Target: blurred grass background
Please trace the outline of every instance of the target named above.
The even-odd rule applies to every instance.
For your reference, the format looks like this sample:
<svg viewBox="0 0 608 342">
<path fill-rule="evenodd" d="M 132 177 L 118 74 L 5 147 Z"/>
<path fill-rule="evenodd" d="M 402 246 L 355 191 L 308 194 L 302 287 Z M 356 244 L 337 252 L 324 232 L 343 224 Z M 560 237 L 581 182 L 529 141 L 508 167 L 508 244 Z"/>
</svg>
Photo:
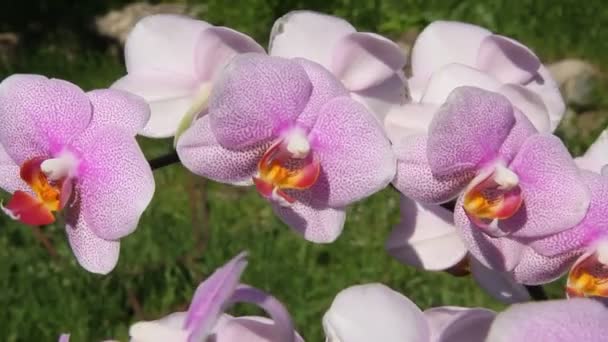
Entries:
<svg viewBox="0 0 608 342">
<path fill-rule="evenodd" d="M 289 307 L 300 333 L 309 341 L 322 341 L 321 317 L 336 293 L 349 285 L 368 282 L 382 282 L 405 294 L 423 308 L 440 305 L 482 306 L 499 309 L 503 306 L 478 289 L 469 277 L 456 278 L 443 273 L 425 273 L 400 265 L 384 252 L 383 245 L 388 232 L 398 220 L 398 195 L 390 188 L 350 208 L 344 234 L 332 245 L 313 245 L 296 236 L 274 216 L 269 206 L 251 189 L 236 188 L 195 178 L 178 164 L 155 172 L 157 192 L 137 231 L 123 240 L 119 265 L 110 276 L 91 275 L 79 267 L 72 256 L 61 225 L 47 227 L 42 231 L 52 248 L 45 248 L 34 236 L 35 231 L 0 217 L 0 334 L 4 341 L 54 341 L 60 332 L 72 332 L 73 341 L 95 341 L 114 337 L 126 342 L 128 326 L 137 320 L 158 318 L 173 311 L 185 309 L 197 284 L 211 272 L 241 250 L 250 250 L 250 262 L 243 281 L 273 293 Z M 346 18 L 361 30 L 376 31 L 396 39 L 437 19 L 451 19 L 472 22 L 517 39 L 534 49 L 545 62 L 568 57 L 579 57 L 602 67 L 608 62 L 608 31 L 604 27 L 608 21 L 608 11 L 603 1 L 473 0 L 458 1 L 422 0 L 381 1 L 329 0 L 252 0 L 231 2 L 212 0 L 188 3 L 205 5 L 203 19 L 217 25 L 226 25 L 245 32 L 266 45 L 273 20 L 291 10 L 303 8 L 335 14 Z M 0 61 L 0 79 L 17 72 L 39 73 L 72 81 L 87 89 L 106 87 L 125 72 L 120 55 L 112 51 L 112 42 L 97 35 L 93 27 L 94 17 L 130 3 L 124 0 L 99 1 L 34 0 L 15 2 L 3 1 L 0 5 L 0 31 L 17 32 L 22 38 L 12 61 Z M 602 129 L 606 122 L 597 122 L 597 129 L 580 136 L 568 136 L 567 143 L 574 154 L 580 154 Z M 146 155 L 151 158 L 170 151 L 171 142 L 140 139 Z M 550 286 L 551 296 L 558 297 L 562 283 Z M 256 309 L 238 305 L 236 313 L 254 313 Z M 606 109 L 608 102 L 600 95 L 597 108 Z"/>
</svg>

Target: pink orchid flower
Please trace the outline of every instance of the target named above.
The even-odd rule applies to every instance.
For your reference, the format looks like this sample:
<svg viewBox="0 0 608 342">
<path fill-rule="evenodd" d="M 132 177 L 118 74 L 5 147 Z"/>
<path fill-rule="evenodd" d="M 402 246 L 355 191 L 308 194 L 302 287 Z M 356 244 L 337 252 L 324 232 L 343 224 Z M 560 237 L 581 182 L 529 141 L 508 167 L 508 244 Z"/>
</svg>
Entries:
<svg viewBox="0 0 608 342">
<path fill-rule="evenodd" d="M 213 26 L 205 22 L 182 16 L 162 14 L 146 17 L 138 22 L 128 37 L 125 46 L 125 58 L 127 75 L 115 82 L 111 88 L 127 90 L 142 97 L 149 103 L 151 110 L 150 120 L 139 133 L 145 136 L 157 138 L 171 137 L 177 133 L 180 124 L 189 124 L 194 117 L 205 112 L 207 100 L 212 89 L 217 75 L 236 54 L 247 52 L 265 52 L 252 38 L 229 28 Z"/>
<path fill-rule="evenodd" d="M 216 270 L 212 275 L 199 285 L 187 312 L 177 312 L 155 321 L 138 322 L 131 326 L 129 332 L 132 342 L 203 342 L 212 340 L 216 342 L 304 342 L 294 329 L 292 321 L 285 307 L 275 298 L 257 289 L 243 285 L 239 285 L 239 280 L 247 264 L 246 253 L 241 253 L 222 267 Z M 272 319 L 256 316 L 234 317 L 224 313 L 231 305 L 238 302 L 247 302 L 257 305 L 266 311 Z"/>
<path fill-rule="evenodd" d="M 386 248 L 389 254 L 404 264 L 428 271 L 445 271 L 458 274 L 468 270 L 480 287 L 493 297 L 505 303 L 524 302 L 530 300 L 529 293 L 523 285 L 517 283 L 511 273 L 496 271 L 487 267 L 467 252 L 467 247 L 456 229 L 452 212 L 438 205 L 421 204 L 401 195 L 400 211 L 401 215 L 401 221 L 392 231 L 386 243 Z"/>
<path fill-rule="evenodd" d="M 603 341 L 608 333 L 608 326 L 604 323 L 608 317 L 608 309 L 598 302 L 590 299 L 557 300 L 517 304 L 512 305 L 504 311 L 497 314 L 488 309 L 446 306 L 433 308 L 422 311 L 410 300 L 401 294 L 381 284 L 367 284 L 349 287 L 338 294 L 323 318 L 323 325 L 328 342 L 365 342 L 372 341 L 395 342 L 495 342 L 530 341 L 545 341 L 560 342 L 583 341 L 598 342 Z"/>
<path fill-rule="evenodd" d="M 155 187 L 152 172 L 133 135 L 145 125 L 149 117 L 149 108 L 141 98 L 119 90 L 96 90 L 86 93 L 76 86 L 68 82 L 36 75 L 14 75 L 0 82 L 0 187 L 14 195 L 2 209 L 13 218 L 28 225 L 45 225 L 55 222 L 55 212 L 64 211 L 69 242 L 78 261 L 87 271 L 105 274 L 114 268 L 119 257 L 120 239 L 135 230 L 141 215 L 152 199 Z"/>
<path fill-rule="evenodd" d="M 335 240 L 342 230 L 345 218 L 345 207 L 382 189 L 390 183 L 395 174 L 395 159 L 382 128 L 373 115 L 363 106 L 350 98 L 346 89 L 328 71 L 318 64 L 304 59 L 288 59 L 257 54 L 243 54 L 234 58 L 217 82 L 209 104 L 209 114 L 195 121 L 178 141 L 177 151 L 183 164 L 194 173 L 221 182 L 235 184 L 255 184 L 259 193 L 271 203 L 276 214 L 286 223 L 312 242 L 329 242 Z"/>
<path fill-rule="evenodd" d="M 387 114 L 409 101 L 403 69 L 406 63 L 406 57 L 400 47 L 390 40 L 377 34 L 357 31 L 351 24 L 341 18 L 309 11 L 293 11 L 276 20 L 271 32 L 269 50 L 269 55 L 290 58 L 301 57 L 320 64 L 335 75 L 342 83 L 354 99 L 362 103 L 382 121 Z"/>
<path fill-rule="evenodd" d="M 412 48 L 412 76 L 408 81 L 413 103 L 407 105 L 400 111 L 394 111 L 386 118 L 385 123 L 389 136 L 393 140 L 404 134 L 410 134 L 426 130 L 434 114 L 454 89 L 461 86 L 472 86 L 500 93 L 509 99 L 534 125 L 541 132 L 552 132 L 558 125 L 565 112 L 565 105 L 557 85 L 546 68 L 529 48 L 510 38 L 495 34 L 483 28 L 466 23 L 445 21 L 435 21 L 426 27 L 420 34 Z"/>
</svg>

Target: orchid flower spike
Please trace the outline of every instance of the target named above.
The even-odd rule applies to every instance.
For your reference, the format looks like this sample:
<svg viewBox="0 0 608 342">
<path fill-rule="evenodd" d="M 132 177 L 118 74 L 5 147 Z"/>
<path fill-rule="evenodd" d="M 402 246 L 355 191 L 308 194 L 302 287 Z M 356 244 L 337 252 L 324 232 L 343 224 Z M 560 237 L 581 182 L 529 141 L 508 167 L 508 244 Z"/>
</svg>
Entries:
<svg viewBox="0 0 608 342">
<path fill-rule="evenodd" d="M 122 89 L 141 96 L 149 103 L 151 110 L 151 120 L 140 130 L 140 134 L 148 137 L 159 138 L 171 137 L 190 124 L 195 117 L 205 113 L 209 97 L 217 75 L 236 54 L 247 52 L 264 52 L 264 49 L 248 36 L 226 27 L 216 27 L 205 22 L 182 16 L 161 14 L 146 17 L 138 22 L 128 37 L 125 46 L 125 58 L 127 74 L 113 84 L 112 88 Z"/>
<path fill-rule="evenodd" d="M 406 63 L 406 57 L 400 47 L 390 40 L 377 34 L 357 31 L 351 24 L 341 18 L 309 11 L 293 11 L 281 17 L 275 22 L 271 32 L 269 48 L 269 55 L 290 58 L 300 57 L 320 64 L 336 76 L 348 90 L 352 98 L 362 103 L 382 121 L 387 114 L 409 101 L 403 69 Z"/>
<path fill-rule="evenodd" d="M 255 185 L 259 193 L 271 203 L 276 215 L 310 241 L 325 243 L 335 240 L 342 230 L 345 218 L 345 207 L 384 188 L 394 177 L 396 161 L 382 127 L 366 108 L 348 97 L 348 92 L 328 71 L 318 64 L 302 59 L 288 59 L 257 54 L 245 54 L 235 57 L 218 80 L 209 105 L 209 114 L 195 121 L 179 140 L 177 150 L 182 163 L 193 172 L 216 181 L 241 185 Z"/>
<path fill-rule="evenodd" d="M 275 298 L 257 289 L 243 285 L 239 285 L 239 280 L 247 264 L 246 253 L 241 253 L 222 267 L 216 270 L 212 275 L 199 285 L 187 312 L 176 312 L 158 320 L 152 321 L 139 322 L 132 325 L 129 331 L 131 342 L 204 342 L 208 341 L 223 342 L 303 342 L 302 338 L 294 330 L 293 323 L 285 307 Z M 256 316 L 234 317 L 224 313 L 230 306 L 238 302 L 245 302 L 257 305 L 266 311 L 272 319 Z"/>
<path fill-rule="evenodd" d="M 504 303 L 524 302 L 530 300 L 530 295 L 524 286 L 517 283 L 511 273 L 498 271 L 488 268 L 469 253 L 455 226 L 452 212 L 438 205 L 421 204 L 401 195 L 400 211 L 401 215 L 401 221 L 392 231 L 386 243 L 386 248 L 389 254 L 405 265 L 412 266 L 425 271 L 444 271 L 456 275 L 465 275 L 470 273 L 480 287 L 493 297 Z"/>
<path fill-rule="evenodd" d="M 499 93 L 508 98 L 518 110 L 524 114 L 541 133 L 554 131 L 560 122 L 565 112 L 565 104 L 557 84 L 535 54 L 524 45 L 510 38 L 495 34 L 481 27 L 465 23 L 445 21 L 434 21 L 421 32 L 412 48 L 412 76 L 408 81 L 413 103 L 407 105 L 400 111 L 394 111 L 385 119 L 385 125 L 392 140 L 404 135 L 426 130 L 433 115 L 454 89 L 461 86 L 472 86 Z"/>
<path fill-rule="evenodd" d="M 57 212 L 64 211 L 69 243 L 79 263 L 90 272 L 106 274 L 114 268 L 119 257 L 120 239 L 134 231 L 143 212 L 152 199 L 155 186 L 152 172 L 134 137 L 149 119 L 149 107 L 140 97 L 118 90 L 96 90 L 86 93 L 70 82 L 34 75 L 13 75 L 0 82 L 0 188 L 14 195 L 3 207 L 4 212 L 14 219 L 29 225 L 45 225 L 53 223 Z"/>
<path fill-rule="evenodd" d="M 395 342 L 483 342 L 495 314 L 490 310 L 479 308 L 443 307 L 431 309 L 423 312 L 408 298 L 384 285 L 376 283 L 352 286 L 343 290 L 337 295 L 323 318 L 323 326 L 328 342 L 367 342 L 372 341 Z"/>
</svg>

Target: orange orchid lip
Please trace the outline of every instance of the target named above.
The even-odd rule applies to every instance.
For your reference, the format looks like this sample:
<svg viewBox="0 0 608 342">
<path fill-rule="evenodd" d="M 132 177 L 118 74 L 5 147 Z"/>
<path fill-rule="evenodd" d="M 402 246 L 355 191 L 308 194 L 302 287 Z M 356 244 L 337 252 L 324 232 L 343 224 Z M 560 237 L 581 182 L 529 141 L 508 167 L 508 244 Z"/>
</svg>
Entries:
<svg viewBox="0 0 608 342">
<path fill-rule="evenodd" d="M 310 150 L 306 140 L 300 135 L 296 135 L 295 138 L 292 136 L 278 140 L 268 148 L 258 163 L 258 175 L 252 179 L 259 193 L 266 198 L 278 201 L 281 204 L 287 206 L 296 201 L 283 190 L 289 189 L 294 190 L 301 190 L 309 188 L 316 183 L 320 173 L 320 161 Z M 292 143 L 294 142 L 289 138 L 295 139 L 296 143 Z"/>
<path fill-rule="evenodd" d="M 30 187 L 35 195 L 19 190 L 15 192 L 7 204 L 1 208 L 12 218 L 28 225 L 45 225 L 53 223 L 55 220 L 54 212 L 62 209 L 68 199 L 71 192 L 71 184 L 69 180 L 63 179 L 51 182 L 42 170 L 41 166 L 45 158 L 36 157 L 28 160 L 21 167 L 20 172 L 20 176 Z"/>
<path fill-rule="evenodd" d="M 523 202 L 523 197 L 518 183 L 518 179 L 517 175 L 503 165 L 497 165 L 495 168 L 487 170 L 479 174 L 471 183 L 465 191 L 463 204 L 463 208 L 471 219 L 478 225 L 485 228 L 490 228 L 492 221 L 506 219 L 514 215 L 520 208 Z"/>
<path fill-rule="evenodd" d="M 568 275 L 566 287 L 566 293 L 569 298 L 578 297 L 608 297 L 608 265 L 602 262 L 599 251 L 584 253 L 575 263 L 572 267 Z"/>
</svg>

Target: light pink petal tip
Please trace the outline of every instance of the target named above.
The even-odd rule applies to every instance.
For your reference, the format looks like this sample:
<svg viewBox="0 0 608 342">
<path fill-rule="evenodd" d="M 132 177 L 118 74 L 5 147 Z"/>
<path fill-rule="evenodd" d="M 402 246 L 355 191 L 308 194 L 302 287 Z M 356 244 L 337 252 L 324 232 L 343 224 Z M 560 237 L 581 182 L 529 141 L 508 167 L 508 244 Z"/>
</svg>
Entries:
<svg viewBox="0 0 608 342">
<path fill-rule="evenodd" d="M 438 205 L 422 205 L 402 195 L 400 207 L 401 222 L 394 228 L 385 245 L 388 253 L 404 264 L 420 268 L 425 270 L 438 271 L 447 269 L 457 264 L 466 256 L 467 250 L 454 226 L 452 213 Z"/>
<path fill-rule="evenodd" d="M 61 334 L 59 338 L 58 342 L 69 342 L 70 338 L 70 334 Z"/>
<path fill-rule="evenodd" d="M 430 341 L 443 342 L 484 342 L 496 314 L 491 310 L 480 308 L 470 308 L 445 306 L 428 309 L 423 313 L 429 324 L 431 332 L 431 337 Z"/>
<path fill-rule="evenodd" d="M 595 172 L 596 173 L 601 173 L 604 166 L 608 165 L 608 130 L 604 130 L 598 137 L 595 141 L 587 150 L 584 155 L 579 157 L 574 160 L 580 168 Z"/>
<path fill-rule="evenodd" d="M 242 274 L 247 264 L 247 252 L 242 252 L 216 271 L 198 286 L 192 299 L 184 325 L 184 329 L 191 331 L 189 342 L 195 342 L 199 341 L 209 334 L 223 310 L 229 305 L 229 301 L 238 285 Z"/>
<path fill-rule="evenodd" d="M 492 75 L 503 83 L 525 84 L 531 81 L 536 75 L 541 63 L 537 56 L 529 49 L 522 44 L 512 39 L 498 35 L 492 35 L 484 38 L 479 47 L 476 64 L 478 68 Z"/>
<path fill-rule="evenodd" d="M 281 17 L 275 21 L 271 32 L 269 50 L 270 55 L 290 58 L 297 57 L 302 57 L 318 63 L 328 68 L 331 66 L 332 54 L 334 48 L 339 40 L 348 34 L 356 32 L 355 28 L 346 21 L 336 17 L 324 14 L 307 11 L 293 11 Z"/>
</svg>

